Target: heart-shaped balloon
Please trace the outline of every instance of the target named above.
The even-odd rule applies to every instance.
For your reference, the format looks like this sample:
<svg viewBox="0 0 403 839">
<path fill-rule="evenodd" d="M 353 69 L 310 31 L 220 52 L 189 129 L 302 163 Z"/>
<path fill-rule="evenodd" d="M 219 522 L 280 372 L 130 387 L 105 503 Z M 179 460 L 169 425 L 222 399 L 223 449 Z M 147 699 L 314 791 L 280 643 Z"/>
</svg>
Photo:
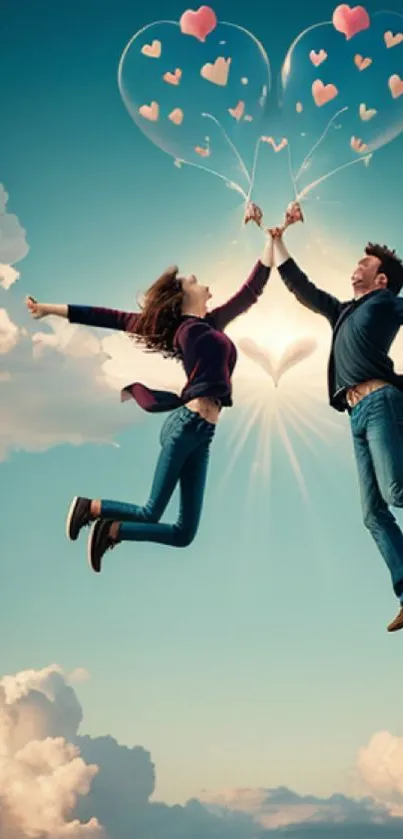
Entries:
<svg viewBox="0 0 403 839">
<path fill-rule="evenodd" d="M 363 6 L 351 7 L 343 4 L 335 10 L 332 21 L 312 26 L 297 37 L 288 51 L 282 70 L 282 108 L 294 166 L 295 190 L 300 200 L 327 179 L 346 167 L 362 163 L 369 164 L 372 154 L 403 133 L 403 15 L 391 12 L 379 12 L 370 16 Z M 326 55 L 326 60 L 319 65 L 319 61 L 312 62 L 312 56 Z"/>
<path fill-rule="evenodd" d="M 342 4 L 336 8 L 333 14 L 333 24 L 336 30 L 345 35 L 348 41 L 360 32 L 370 27 L 370 18 L 366 9 L 360 5 L 352 8 L 346 4 Z"/>
<path fill-rule="evenodd" d="M 183 14 L 179 22 L 181 33 L 193 36 L 203 43 L 209 34 L 217 27 L 217 18 L 214 10 L 206 6 L 202 6 L 197 11 L 189 10 Z"/>
<path fill-rule="evenodd" d="M 183 162 L 206 169 L 219 177 L 246 197 L 250 188 L 255 148 L 261 134 L 263 117 L 271 85 L 270 63 L 264 48 L 252 34 L 236 24 L 218 22 L 212 9 L 204 6 L 199 9 L 186 11 L 178 22 L 155 22 L 144 28 L 131 39 L 121 57 L 118 75 L 119 87 L 125 105 L 136 124 L 151 141 L 173 157 L 179 166 Z"/>
</svg>

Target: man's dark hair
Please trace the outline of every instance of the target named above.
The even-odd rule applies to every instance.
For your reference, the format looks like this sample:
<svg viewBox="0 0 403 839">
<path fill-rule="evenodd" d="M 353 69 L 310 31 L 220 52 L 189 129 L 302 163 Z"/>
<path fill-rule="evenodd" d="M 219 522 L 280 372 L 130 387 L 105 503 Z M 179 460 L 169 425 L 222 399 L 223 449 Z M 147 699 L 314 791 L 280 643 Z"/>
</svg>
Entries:
<svg viewBox="0 0 403 839">
<path fill-rule="evenodd" d="M 377 273 L 384 273 L 388 281 L 388 289 L 398 296 L 403 285 L 403 262 L 397 255 L 395 250 L 391 250 L 385 245 L 370 243 L 366 246 L 365 253 L 370 256 L 376 256 L 381 262 Z"/>
</svg>

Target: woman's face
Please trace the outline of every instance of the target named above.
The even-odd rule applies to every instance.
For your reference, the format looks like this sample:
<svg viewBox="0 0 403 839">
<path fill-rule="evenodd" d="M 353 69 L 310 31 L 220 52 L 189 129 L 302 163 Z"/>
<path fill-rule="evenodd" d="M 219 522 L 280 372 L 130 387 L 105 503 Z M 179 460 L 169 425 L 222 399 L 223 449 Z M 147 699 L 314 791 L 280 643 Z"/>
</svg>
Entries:
<svg viewBox="0 0 403 839">
<path fill-rule="evenodd" d="M 200 306 L 206 305 L 208 301 L 212 296 L 208 287 L 199 283 L 195 275 L 192 274 L 182 279 L 182 285 L 184 293 L 184 302 L 188 308 L 200 308 Z"/>
</svg>

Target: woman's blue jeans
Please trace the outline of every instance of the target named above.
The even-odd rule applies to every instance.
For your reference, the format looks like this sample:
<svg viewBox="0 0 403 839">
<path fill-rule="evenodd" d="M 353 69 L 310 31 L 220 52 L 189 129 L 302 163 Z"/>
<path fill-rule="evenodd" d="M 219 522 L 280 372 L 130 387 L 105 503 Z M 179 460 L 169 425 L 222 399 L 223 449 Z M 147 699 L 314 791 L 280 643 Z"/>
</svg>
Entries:
<svg viewBox="0 0 403 839">
<path fill-rule="evenodd" d="M 352 410 L 350 418 L 359 479 L 361 500 L 364 523 L 375 541 L 391 574 L 394 591 L 403 604 L 403 534 L 388 506 L 403 507 L 403 393 L 393 386 L 385 386 L 362 399 Z"/>
<path fill-rule="evenodd" d="M 101 518 L 122 522 L 119 528 L 119 541 L 149 541 L 179 547 L 186 547 L 193 541 L 198 529 L 203 502 L 209 458 L 210 447 L 216 427 L 185 406 L 176 410 L 169 415 L 162 426 L 160 438 L 161 448 L 149 499 L 144 506 L 109 500 L 101 500 Z M 180 507 L 178 519 L 175 524 L 161 523 L 160 521 L 178 483 L 180 488 Z"/>
</svg>

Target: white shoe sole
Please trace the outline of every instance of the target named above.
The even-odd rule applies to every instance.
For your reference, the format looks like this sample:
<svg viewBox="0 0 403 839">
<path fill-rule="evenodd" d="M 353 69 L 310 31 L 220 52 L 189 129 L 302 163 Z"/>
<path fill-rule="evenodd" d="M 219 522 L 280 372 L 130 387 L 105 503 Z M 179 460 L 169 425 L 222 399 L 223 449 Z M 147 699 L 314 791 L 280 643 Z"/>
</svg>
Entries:
<svg viewBox="0 0 403 839">
<path fill-rule="evenodd" d="M 78 496 L 74 497 L 70 505 L 66 520 L 66 535 L 69 541 L 77 541 L 73 539 L 72 539 L 70 535 L 70 526 L 73 515 L 78 498 Z"/>
</svg>

